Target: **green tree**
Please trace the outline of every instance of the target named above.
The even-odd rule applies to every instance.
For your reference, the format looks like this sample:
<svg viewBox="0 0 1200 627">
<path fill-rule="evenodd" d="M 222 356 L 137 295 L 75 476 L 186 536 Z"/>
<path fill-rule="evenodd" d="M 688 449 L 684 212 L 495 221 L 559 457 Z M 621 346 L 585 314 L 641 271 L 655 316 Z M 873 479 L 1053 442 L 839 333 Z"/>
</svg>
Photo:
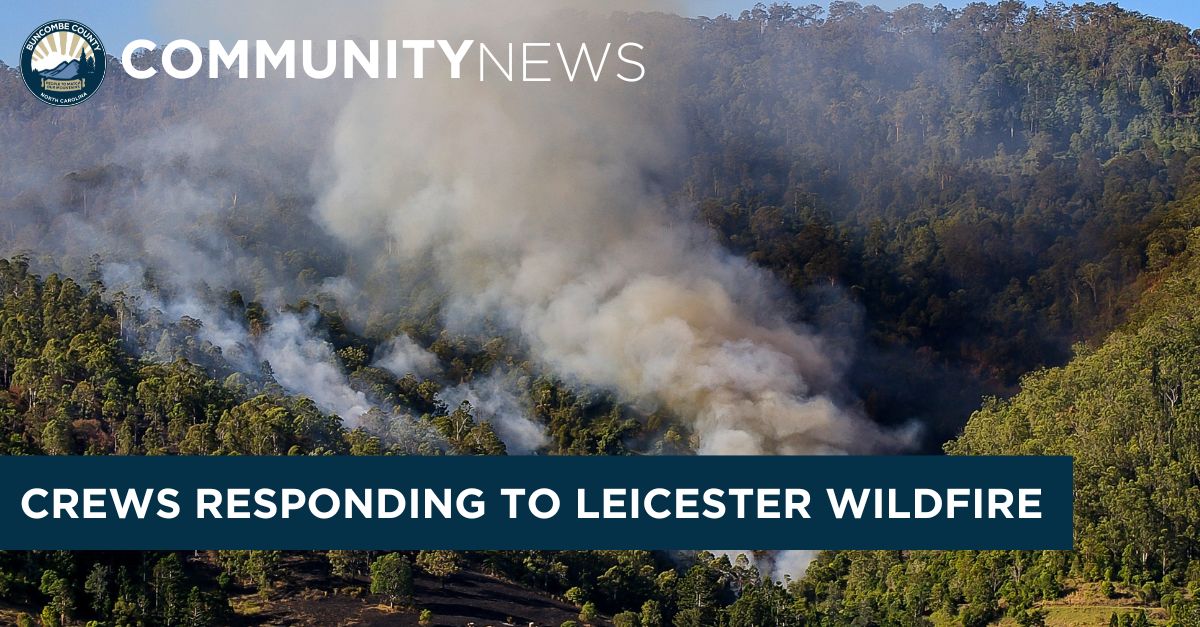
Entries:
<svg viewBox="0 0 1200 627">
<path fill-rule="evenodd" d="M 586 600 L 586 594 L 583 589 L 577 586 L 573 586 L 564 593 L 564 597 L 573 604 L 578 605 L 582 605 Z"/>
<path fill-rule="evenodd" d="M 376 559 L 370 566 L 371 592 L 383 596 L 387 601 L 388 606 L 392 606 L 398 601 L 406 605 L 412 603 L 413 591 L 413 577 L 411 567 L 406 557 L 396 553 L 388 553 Z"/>
<path fill-rule="evenodd" d="M 84 590 L 89 595 L 91 608 L 98 616 L 108 617 L 112 606 L 111 583 L 111 569 L 108 565 L 97 562 L 91 569 L 84 583 Z"/>
<path fill-rule="evenodd" d="M 75 607 L 73 593 L 70 586 L 70 582 L 65 578 L 61 577 L 53 570 L 45 570 L 42 575 L 39 590 L 48 597 L 49 601 L 42 611 L 42 617 L 44 624 L 48 615 L 57 625 L 66 624 Z"/>
<path fill-rule="evenodd" d="M 640 615 L 640 619 L 641 627 L 663 627 L 663 614 L 660 603 L 654 599 L 649 599 L 642 604 Z"/>
<path fill-rule="evenodd" d="M 433 577 L 437 578 L 443 587 L 447 578 L 457 573 L 461 568 L 461 559 L 458 552 L 442 550 L 428 550 L 419 552 L 416 559 L 416 565 Z"/>
<path fill-rule="evenodd" d="M 598 611 L 595 604 L 590 601 L 583 604 L 578 617 L 581 622 L 585 624 L 590 624 L 598 618 Z"/>
<path fill-rule="evenodd" d="M 59 627 L 63 625 L 63 620 L 57 609 L 51 605 L 47 605 L 42 608 L 40 619 L 42 627 Z"/>
<path fill-rule="evenodd" d="M 182 563 L 177 553 L 169 553 L 157 561 L 153 569 L 153 589 L 155 606 L 164 624 L 172 625 L 180 623 L 187 608 L 187 594 L 185 590 L 185 576 Z"/>
<path fill-rule="evenodd" d="M 367 559 L 367 552 L 359 551 L 331 550 L 325 554 L 329 561 L 332 574 L 337 577 L 349 579 L 362 575 L 366 571 Z"/>
</svg>

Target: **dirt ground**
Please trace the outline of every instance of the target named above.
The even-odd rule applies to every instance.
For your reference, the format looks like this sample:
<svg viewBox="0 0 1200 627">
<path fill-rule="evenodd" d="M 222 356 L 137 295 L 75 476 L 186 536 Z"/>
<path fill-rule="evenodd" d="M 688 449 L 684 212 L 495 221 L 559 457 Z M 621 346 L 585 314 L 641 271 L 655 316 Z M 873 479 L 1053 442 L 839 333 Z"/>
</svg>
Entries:
<svg viewBox="0 0 1200 627">
<path fill-rule="evenodd" d="M 265 601 L 257 593 L 247 590 L 231 596 L 231 603 L 237 613 L 235 624 L 239 627 L 253 627 L 271 625 L 369 626 L 378 625 L 417 626 L 420 609 L 429 609 L 434 615 L 432 625 L 438 627 L 464 627 L 472 623 L 477 627 L 558 627 L 566 620 L 578 620 L 578 608 L 538 592 L 473 571 L 463 571 L 447 579 L 444 583 L 415 571 L 415 608 L 387 608 L 378 597 L 368 594 L 369 582 L 365 577 L 352 582 L 331 578 L 326 565 L 308 554 L 293 554 L 284 558 L 282 568 L 284 579 Z M 13 625 L 21 614 L 36 616 L 38 609 L 0 603 L 0 625 Z M 194 567 L 216 571 L 216 566 L 197 554 L 189 559 Z M 611 623 L 603 619 L 591 622 L 594 627 L 609 627 Z"/>
<path fill-rule="evenodd" d="M 356 595 L 357 590 L 340 588 L 326 576 L 323 564 L 293 556 L 284 566 L 290 580 L 264 603 L 256 594 L 234 597 L 233 602 L 245 625 L 384 625 L 417 626 L 419 609 L 429 609 L 434 613 L 433 625 L 441 627 L 463 627 L 473 622 L 476 627 L 527 626 L 558 627 L 565 620 L 577 620 L 578 609 L 548 596 L 473 571 L 465 571 L 448 578 L 444 586 L 437 580 L 418 573 L 415 579 L 416 609 L 389 609 L 371 595 Z M 366 580 L 351 588 L 369 589 Z M 591 623 L 599 627 L 609 625 L 606 620 Z"/>
</svg>

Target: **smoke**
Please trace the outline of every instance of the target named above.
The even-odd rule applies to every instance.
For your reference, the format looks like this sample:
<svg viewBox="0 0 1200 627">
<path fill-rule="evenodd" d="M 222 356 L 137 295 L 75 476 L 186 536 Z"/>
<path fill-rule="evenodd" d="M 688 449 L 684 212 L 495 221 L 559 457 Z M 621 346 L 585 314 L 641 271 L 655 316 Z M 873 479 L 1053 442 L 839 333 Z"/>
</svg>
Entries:
<svg viewBox="0 0 1200 627">
<path fill-rule="evenodd" d="M 270 329 L 256 345 L 260 355 L 269 362 L 274 377 L 286 390 L 307 395 L 322 408 L 338 415 L 351 426 L 357 424 L 358 420 L 372 406 L 363 393 L 352 389 L 334 354 L 332 346 L 326 341 L 312 337 L 312 318 L 304 319 L 295 314 L 284 312 L 272 318 Z"/>
<path fill-rule="evenodd" d="M 785 581 L 789 578 L 794 581 L 803 577 L 808 567 L 817 556 L 818 551 L 798 550 L 786 550 L 771 553 L 772 563 L 771 576 L 776 580 Z"/>
<path fill-rule="evenodd" d="M 463 401 L 470 402 L 475 419 L 490 422 L 510 454 L 530 454 L 549 442 L 542 426 L 530 419 L 530 409 L 522 398 L 517 396 L 506 383 L 505 376 L 498 371 L 486 377 L 445 390 L 440 395 L 450 408 L 458 407 Z"/>
<path fill-rule="evenodd" d="M 315 313 L 275 312 L 265 332 L 255 335 L 245 325 L 193 293 L 171 298 L 145 289 L 142 280 L 147 271 L 144 267 L 122 263 L 105 264 L 102 280 L 107 286 L 134 298 L 144 311 L 161 312 L 170 323 L 187 319 L 197 321 L 197 337 L 220 350 L 220 356 L 229 368 L 251 375 L 262 375 L 264 363 L 273 380 L 290 393 L 305 395 L 324 411 L 339 415 L 350 427 L 358 424 L 360 417 L 374 407 L 362 392 L 353 389 L 335 354 L 333 345 L 317 331 Z M 169 339 L 169 328 L 161 331 L 161 337 L 166 338 L 148 355 L 164 361 L 174 360 L 176 347 L 164 343 Z"/>
<path fill-rule="evenodd" d="M 377 349 L 374 366 L 387 370 L 397 377 L 403 377 L 409 374 L 420 377 L 427 377 L 437 372 L 438 365 L 436 356 L 419 346 L 409 336 L 401 334 L 386 342 Z"/>
<path fill-rule="evenodd" d="M 714 550 L 709 552 L 717 556 L 723 556 L 729 559 L 731 563 L 736 563 L 739 557 L 744 557 L 750 565 L 758 569 L 761 574 L 769 576 L 772 580 L 784 582 L 798 580 L 803 577 L 809 565 L 818 555 L 818 551 L 800 550 L 763 551 L 740 550 Z"/>
<path fill-rule="evenodd" d="M 307 211 L 297 211 L 307 194 L 308 160 L 297 159 L 298 146 L 318 141 L 320 125 L 303 123 L 324 109 L 315 103 L 304 115 L 286 115 L 288 98 L 267 99 L 263 84 L 220 86 L 198 83 L 197 94 L 171 94 L 169 83 L 146 81 L 145 91 L 168 93 L 140 98 L 138 111 L 92 133 L 68 161 L 38 175 L 6 171 L 4 184 L 17 188 L 18 203 L 6 204 L 4 218 L 12 233 L 0 247 L 6 255 L 25 250 L 52 258 L 52 269 L 80 276 L 82 269 L 62 266 L 95 254 L 107 264 L 126 264 L 148 269 L 160 284 L 193 291 L 199 284 L 235 288 L 264 300 L 284 302 L 306 292 L 284 269 L 284 260 L 262 247 L 263 240 L 307 250 L 321 250 L 322 260 L 338 259 L 337 243 L 321 233 L 324 241 L 310 235 L 321 231 L 309 222 Z M 87 119 L 72 109 L 53 121 L 71 135 L 88 133 Z M 176 100 L 188 111 L 184 119 L 143 120 Z M 129 78 L 117 74 L 112 89 L 130 91 Z M 299 129 L 287 127 L 280 121 L 290 117 Z M 320 270 L 339 272 L 333 262 Z M 105 89 L 96 98 L 114 97 Z"/>
<path fill-rule="evenodd" d="M 448 296 L 441 305 L 447 327 L 465 331 L 501 328 L 518 337 L 541 368 L 580 384 L 608 389 L 641 406 L 662 406 L 692 424 L 702 453 L 813 453 L 872 452 L 905 447 L 911 434 L 885 433 L 863 418 L 842 382 L 853 355 L 842 339 L 800 323 L 770 276 L 719 248 L 686 208 L 673 206 L 666 194 L 677 163 L 686 161 L 671 64 L 654 64 L 654 40 L 646 40 L 646 78 L 636 85 L 617 80 L 612 50 L 600 83 L 584 70 L 568 83 L 555 44 L 561 43 L 569 60 L 585 41 L 598 64 L 605 42 L 638 41 L 633 20 L 544 1 L 525 4 L 518 16 L 508 6 L 429 2 L 347 11 L 308 4 L 292 10 L 180 8 L 178 17 L 197 26 L 217 21 L 210 33 L 262 37 L 429 37 L 486 42 L 502 56 L 508 42 L 548 42 L 533 51 L 553 83 L 516 83 L 447 79 L 445 58 L 426 54 L 426 79 L 358 81 L 250 81 L 206 95 L 201 115 L 178 118 L 125 142 L 113 157 L 135 173 L 108 187 L 109 198 L 64 201 L 38 238 L 41 250 L 99 251 L 108 260 L 145 263 L 159 278 L 188 290 L 199 283 L 245 290 L 272 308 L 324 288 L 357 310 L 384 311 L 401 290 L 379 289 L 378 272 L 392 270 L 396 286 L 406 280 L 396 268 L 425 267 Z M 265 336 L 238 342 L 235 327 L 200 312 L 206 334 L 229 355 L 270 361 L 280 383 L 352 421 L 369 406 L 347 384 L 326 341 L 313 336 L 307 322 L 282 316 Z M 315 218 L 337 242 L 296 236 L 297 200 L 311 194 L 318 198 Z M 378 365 L 396 371 L 432 366 L 400 341 L 386 348 Z M 230 232 L 245 212 L 256 212 L 252 233 Z M 298 268 L 320 283 L 307 285 L 282 270 Z M 158 76 L 143 87 L 157 90 L 180 84 Z M 242 246 L 244 242 L 281 242 L 276 250 Z M 245 189 L 274 190 L 250 203 Z M 309 171 L 308 184 L 296 186 L 296 171 Z M 337 117 L 332 130 L 320 120 Z M 357 263 L 338 263 L 342 253 Z"/>
<path fill-rule="evenodd" d="M 149 344 L 138 346 L 145 356 L 168 363 L 182 356 L 172 339 L 172 325 L 185 320 L 196 321 L 195 337 L 219 350 L 222 365 L 252 376 L 270 375 L 271 379 L 286 391 L 310 398 L 321 409 L 339 416 L 348 427 L 363 427 L 400 451 L 410 454 L 446 453 L 450 447 L 432 426 L 394 407 L 380 406 L 350 384 L 331 343 L 321 335 L 315 312 L 275 311 L 265 332 L 256 335 L 226 313 L 192 294 L 164 299 L 160 294 L 147 291 L 142 283 L 146 268 L 130 264 L 113 263 L 105 265 L 102 280 L 110 287 L 134 298 L 142 311 L 162 313 L 165 324 L 154 326 L 160 340 L 152 350 Z M 531 420 L 528 405 L 516 395 L 501 372 L 449 388 L 439 395 L 451 409 L 468 400 L 476 419 L 491 423 L 510 454 L 530 454 L 548 442 L 542 426 Z M 374 366 L 388 370 L 397 377 L 435 375 L 439 369 L 437 358 L 402 333 L 380 346 Z"/>
<path fill-rule="evenodd" d="M 662 405 L 693 424 L 703 453 L 725 454 L 870 452 L 906 446 L 905 437 L 880 431 L 840 400 L 842 375 L 851 358 L 843 346 L 788 318 L 790 308 L 768 275 L 722 251 L 685 213 L 669 203 L 655 184 L 682 155 L 675 125 L 680 113 L 650 97 L 654 90 L 615 81 L 592 83 L 501 84 L 431 78 L 419 84 L 380 80 L 358 85 L 338 118 L 318 210 L 325 226 L 348 246 L 405 263 L 427 258 L 448 293 L 447 323 L 467 330 L 486 323 L 501 324 L 521 336 L 541 365 L 568 379 L 617 391 L 628 400 Z M 618 20 L 535 6 L 514 26 L 503 6 L 491 11 L 453 6 L 422 16 L 421 26 L 489 41 L 533 40 L 531 33 L 554 35 L 546 41 L 622 41 Z M 386 23 L 413 23 L 398 15 L 386 18 Z"/>
<path fill-rule="evenodd" d="M 453 447 L 430 423 L 402 413 L 387 413 L 376 407 L 361 416 L 360 424 L 363 429 L 377 436 L 398 454 L 412 455 L 453 454 Z"/>
<path fill-rule="evenodd" d="M 586 41 L 597 64 L 606 42 L 638 41 L 634 20 L 546 2 L 529 3 L 518 16 L 505 6 L 430 2 L 344 12 L 311 5 L 288 11 L 203 10 L 216 32 L 263 37 L 429 37 L 486 42 L 503 57 L 507 42 L 548 42 L 532 53 L 547 62 L 534 68 L 556 79 L 547 83 L 478 82 L 472 75 L 479 57 L 468 54 L 463 80 L 449 80 L 445 58 L 430 53 L 424 80 L 324 81 L 252 81 L 214 93 L 207 114 L 174 121 L 122 144 L 117 158 L 137 174 L 112 188 L 103 212 L 63 211 L 39 239 L 56 248 L 102 252 L 107 260 L 145 262 L 159 277 L 190 290 L 196 283 L 243 289 L 272 308 L 324 289 L 356 311 L 386 312 L 404 289 L 388 289 L 377 277 L 391 271 L 396 287 L 410 279 L 399 268 L 423 268 L 448 296 L 440 305 L 447 327 L 465 333 L 500 328 L 518 337 L 540 367 L 572 382 L 611 390 L 642 407 L 660 406 L 692 424 L 702 453 L 829 453 L 891 450 L 908 446 L 912 433 L 886 433 L 865 420 L 842 380 L 854 356 L 842 338 L 801 324 L 771 277 L 716 245 L 688 208 L 674 206 L 665 191 L 686 154 L 672 64 L 654 64 L 654 40 L 645 40 L 646 79 L 636 85 L 617 80 L 612 50 L 599 83 L 585 70 L 568 83 L 556 43 L 570 60 Z M 285 318 L 252 349 L 267 358 L 284 387 L 309 395 L 351 422 L 367 407 L 345 382 L 325 343 L 304 334 L 305 322 Z M 395 372 L 432 367 L 412 346 L 387 345 L 378 364 Z M 295 223 L 309 194 L 318 199 L 314 218 L 326 232 L 297 237 Z M 245 212 L 255 212 L 251 234 L 231 231 Z M 224 322 L 201 316 L 208 328 L 233 333 Z M 277 250 L 242 246 L 244 242 L 279 242 Z M 250 203 L 245 189 L 273 190 Z M 308 184 L 296 186 L 296 171 L 309 171 Z M 298 24 L 277 17 L 283 14 L 304 16 Z M 229 338 L 213 338 L 215 346 L 232 346 Z M 515 46 L 518 68 L 525 49 Z M 332 129 L 319 120 L 336 117 Z"/>
</svg>

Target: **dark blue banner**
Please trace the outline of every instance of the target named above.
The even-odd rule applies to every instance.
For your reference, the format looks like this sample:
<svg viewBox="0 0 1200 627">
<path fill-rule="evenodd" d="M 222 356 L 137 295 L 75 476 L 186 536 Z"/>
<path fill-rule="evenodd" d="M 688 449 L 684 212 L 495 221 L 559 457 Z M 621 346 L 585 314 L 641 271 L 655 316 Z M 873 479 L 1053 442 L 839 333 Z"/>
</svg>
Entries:
<svg viewBox="0 0 1200 627">
<path fill-rule="evenodd" d="M 528 457 L 0 457 L 0 549 L 686 549 L 1072 549 L 1072 464 L 1068 457 L 827 456 L 823 457 Z"/>
</svg>

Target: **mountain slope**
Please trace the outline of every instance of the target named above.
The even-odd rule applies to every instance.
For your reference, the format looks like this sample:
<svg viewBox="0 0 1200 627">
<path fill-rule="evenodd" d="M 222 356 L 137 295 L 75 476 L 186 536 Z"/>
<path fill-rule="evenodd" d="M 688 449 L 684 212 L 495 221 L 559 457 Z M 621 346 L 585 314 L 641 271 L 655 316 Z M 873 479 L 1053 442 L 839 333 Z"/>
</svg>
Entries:
<svg viewBox="0 0 1200 627">
<path fill-rule="evenodd" d="M 972 415 L 961 436 L 946 445 L 947 453 L 969 455 L 1072 455 L 1075 459 L 1075 552 L 826 552 L 793 589 L 813 623 L 835 625 L 858 623 L 925 625 L 936 616 L 953 619 L 951 624 L 984 625 L 1006 614 L 1025 624 L 1038 624 L 1045 609 L 1054 620 L 1071 615 L 1061 596 L 1082 588 L 1125 599 L 1109 602 L 1115 607 L 1132 602 L 1162 606 L 1176 625 L 1194 625 L 1198 616 L 1195 595 L 1200 583 L 1200 401 L 1200 228 L 1189 232 L 1186 250 L 1142 296 L 1127 323 L 1096 347 L 1077 346 L 1077 356 L 1064 366 L 1039 371 L 1023 377 L 1020 392 L 1008 400 L 992 399 Z M 1194 212 L 1195 202 L 1179 209 Z M 1110 613 L 1100 612 L 1106 625 Z"/>
<path fill-rule="evenodd" d="M 1068 365 L 1032 374 L 1023 380 L 1021 393 L 1008 401 L 991 401 L 971 418 L 962 436 L 945 447 L 952 454 L 1067 454 L 1075 456 L 1077 540 L 1085 576 L 1116 577 L 1129 582 L 1160 581 L 1167 577 L 1177 582 L 1200 583 L 1200 571 L 1191 564 L 1200 554 L 1197 532 L 1200 527 L 1200 377 L 1200 231 L 1192 231 L 1188 250 L 1172 273 L 1147 291 L 1129 323 L 1094 350 L 1083 349 Z"/>
</svg>

